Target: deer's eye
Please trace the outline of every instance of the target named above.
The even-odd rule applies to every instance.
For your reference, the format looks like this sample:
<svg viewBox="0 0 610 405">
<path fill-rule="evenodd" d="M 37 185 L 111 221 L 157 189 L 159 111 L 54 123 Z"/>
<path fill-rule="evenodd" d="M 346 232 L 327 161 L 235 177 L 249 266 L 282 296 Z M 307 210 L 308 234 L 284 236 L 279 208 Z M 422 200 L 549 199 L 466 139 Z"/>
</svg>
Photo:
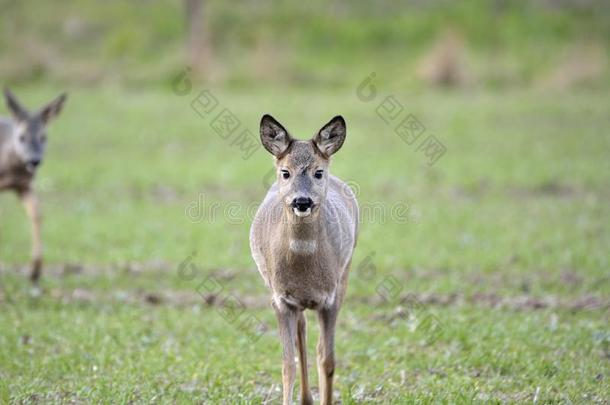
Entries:
<svg viewBox="0 0 610 405">
<path fill-rule="evenodd" d="M 317 170 L 314 175 L 315 178 L 317 179 L 321 179 L 323 176 L 323 170 Z"/>
<path fill-rule="evenodd" d="M 288 170 L 281 170 L 281 174 L 284 179 L 288 179 L 290 176 L 290 174 Z"/>
<path fill-rule="evenodd" d="M 19 137 L 19 141 L 23 143 L 24 143 L 26 139 L 25 140 L 25 135 L 20 135 Z"/>
</svg>

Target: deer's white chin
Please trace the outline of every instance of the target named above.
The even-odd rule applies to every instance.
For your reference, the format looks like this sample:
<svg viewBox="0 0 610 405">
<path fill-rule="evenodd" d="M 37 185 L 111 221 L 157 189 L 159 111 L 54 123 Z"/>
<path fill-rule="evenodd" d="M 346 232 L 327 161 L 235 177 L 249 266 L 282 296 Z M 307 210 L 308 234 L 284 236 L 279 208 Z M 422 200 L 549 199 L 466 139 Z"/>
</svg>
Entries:
<svg viewBox="0 0 610 405">
<path fill-rule="evenodd" d="M 307 217 L 312 214 L 311 213 L 312 209 L 308 207 L 306 211 L 300 211 L 295 207 L 293 207 L 293 211 L 297 217 Z"/>
<path fill-rule="evenodd" d="M 35 169 L 35 166 L 33 164 L 29 163 L 28 162 L 25 166 L 26 170 L 30 173 L 34 173 Z"/>
</svg>

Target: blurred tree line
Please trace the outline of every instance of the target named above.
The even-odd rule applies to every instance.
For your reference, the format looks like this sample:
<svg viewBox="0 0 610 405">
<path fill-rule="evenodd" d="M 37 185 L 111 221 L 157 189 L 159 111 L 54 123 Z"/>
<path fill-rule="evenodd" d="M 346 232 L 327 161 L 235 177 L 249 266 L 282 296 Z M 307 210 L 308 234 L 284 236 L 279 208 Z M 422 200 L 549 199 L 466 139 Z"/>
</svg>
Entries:
<svg viewBox="0 0 610 405">
<path fill-rule="evenodd" d="M 217 0 L 114 0 L 102 2 L 91 0 L 0 0 L 0 75 L 6 83 L 46 81 L 90 85 L 112 82 L 134 86 L 165 85 L 189 65 L 201 80 L 219 85 L 236 86 L 278 85 L 343 87 L 352 86 L 373 71 L 379 72 L 379 80 L 393 86 L 524 86 L 534 85 L 562 87 L 607 85 L 610 33 L 610 2 L 603 0 L 474 0 L 459 2 L 443 0 L 379 1 L 347 0 L 295 2 L 263 0 L 228 2 Z"/>
</svg>

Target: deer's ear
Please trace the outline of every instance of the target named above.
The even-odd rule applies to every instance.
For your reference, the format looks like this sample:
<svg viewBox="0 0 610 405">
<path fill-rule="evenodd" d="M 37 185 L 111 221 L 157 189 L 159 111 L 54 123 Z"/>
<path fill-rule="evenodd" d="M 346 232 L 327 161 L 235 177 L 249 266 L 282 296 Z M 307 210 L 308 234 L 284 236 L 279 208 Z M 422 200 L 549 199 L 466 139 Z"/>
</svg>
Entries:
<svg viewBox="0 0 610 405">
<path fill-rule="evenodd" d="M 271 116 L 266 114 L 261 118 L 260 129 L 260 133 L 261 141 L 266 150 L 278 158 L 286 151 L 292 142 L 292 138 L 284 127 Z"/>
<path fill-rule="evenodd" d="M 45 124 L 49 122 L 52 119 L 58 116 L 62 109 L 65 102 L 67 98 L 67 94 L 63 93 L 58 97 L 47 105 L 41 109 L 40 114 L 39 112 L 41 118 Z"/>
<path fill-rule="evenodd" d="M 18 121 L 24 121 L 28 116 L 28 111 L 23 107 L 21 105 L 14 94 L 7 88 L 4 89 L 4 94 L 7 107 L 14 119 Z"/>
<path fill-rule="evenodd" d="M 344 142 L 346 137 L 346 124 L 344 119 L 340 116 L 335 116 L 332 120 L 327 123 L 316 135 L 313 140 L 318 149 L 326 156 L 329 157 L 340 149 Z"/>
</svg>

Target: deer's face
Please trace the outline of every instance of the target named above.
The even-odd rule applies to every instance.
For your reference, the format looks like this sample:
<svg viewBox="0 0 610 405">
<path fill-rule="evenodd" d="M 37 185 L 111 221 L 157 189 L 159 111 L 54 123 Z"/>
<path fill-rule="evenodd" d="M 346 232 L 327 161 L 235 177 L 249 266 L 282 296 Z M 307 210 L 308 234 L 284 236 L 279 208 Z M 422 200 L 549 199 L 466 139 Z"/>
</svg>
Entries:
<svg viewBox="0 0 610 405">
<path fill-rule="evenodd" d="M 45 127 L 39 119 L 34 119 L 30 118 L 25 121 L 17 123 L 13 135 L 14 149 L 17 155 L 26 166 L 27 170 L 32 172 L 42 162 L 46 145 L 46 140 L 47 136 Z"/>
<path fill-rule="evenodd" d="M 320 204 L 324 200 L 328 183 L 327 169 L 328 165 L 328 159 L 324 158 L 316 149 L 312 142 L 298 141 L 293 141 L 287 154 L 281 159 L 277 161 L 278 183 L 280 196 L 285 205 L 291 209 L 294 214 L 300 217 L 309 216 Z"/>
<path fill-rule="evenodd" d="M 64 94 L 35 113 L 31 113 L 23 107 L 9 90 L 5 90 L 5 97 L 7 106 L 13 117 L 15 123 L 12 137 L 14 147 L 13 149 L 28 171 L 33 172 L 38 165 L 42 162 L 47 142 L 47 125 L 51 119 L 57 116 L 61 110 L 67 96 Z"/>
<path fill-rule="evenodd" d="M 261 122 L 261 140 L 266 149 L 276 157 L 277 181 L 281 200 L 288 211 L 299 217 L 306 217 L 317 214 L 327 192 L 329 177 L 328 169 L 330 156 L 340 148 L 345 138 L 346 132 L 345 122 L 340 116 L 336 117 L 327 124 L 309 141 L 294 140 L 282 126 L 270 116 L 264 115 Z"/>
</svg>

